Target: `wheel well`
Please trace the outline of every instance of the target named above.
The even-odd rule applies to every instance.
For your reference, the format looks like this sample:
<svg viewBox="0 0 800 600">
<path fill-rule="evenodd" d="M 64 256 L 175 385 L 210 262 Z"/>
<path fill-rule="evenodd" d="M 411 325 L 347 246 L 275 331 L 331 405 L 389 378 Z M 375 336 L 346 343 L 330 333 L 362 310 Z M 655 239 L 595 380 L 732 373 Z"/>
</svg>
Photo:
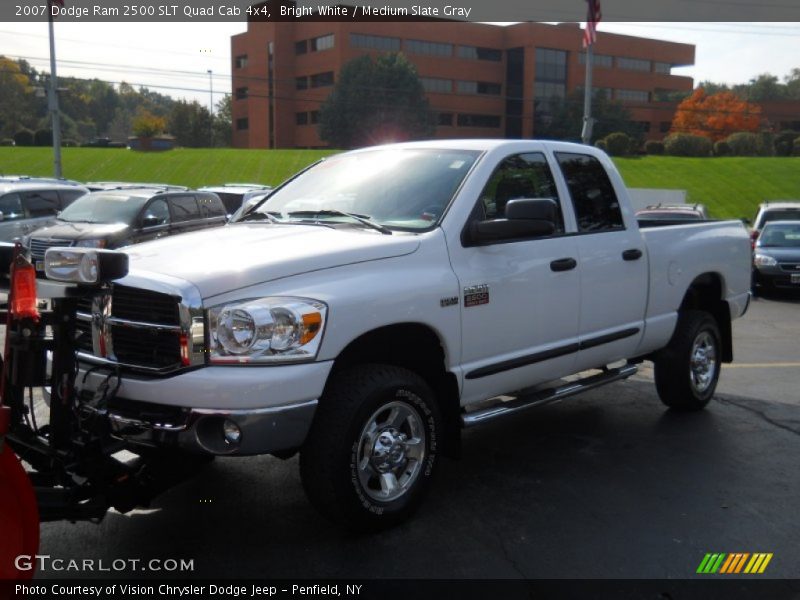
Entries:
<svg viewBox="0 0 800 600">
<path fill-rule="evenodd" d="M 730 310 L 728 303 L 723 300 L 723 284 L 721 276 L 716 273 L 706 273 L 697 277 L 689 287 L 678 311 L 693 310 L 702 310 L 711 314 L 715 319 L 720 330 L 722 346 L 722 361 L 728 363 L 733 361 L 733 351 Z"/>
<path fill-rule="evenodd" d="M 461 413 L 458 383 L 456 377 L 446 370 L 444 349 L 440 338 L 430 327 L 416 323 L 405 323 L 387 326 L 365 333 L 351 342 L 336 358 L 330 378 L 335 376 L 337 372 L 361 364 L 385 364 L 403 367 L 416 373 L 424 379 L 435 393 L 444 422 L 443 454 L 453 457 L 460 456 L 461 438 Z"/>
</svg>

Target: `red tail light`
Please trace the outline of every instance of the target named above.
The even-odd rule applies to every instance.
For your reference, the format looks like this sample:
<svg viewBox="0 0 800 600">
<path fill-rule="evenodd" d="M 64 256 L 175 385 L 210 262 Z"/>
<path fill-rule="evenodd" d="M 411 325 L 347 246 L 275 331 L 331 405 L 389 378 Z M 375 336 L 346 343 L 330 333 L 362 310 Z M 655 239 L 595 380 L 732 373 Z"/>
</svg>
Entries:
<svg viewBox="0 0 800 600">
<path fill-rule="evenodd" d="M 14 261 L 11 273 L 11 310 L 13 317 L 17 319 L 28 318 L 39 321 L 39 313 L 37 307 L 36 273 L 32 264 L 23 257 L 19 257 Z"/>
</svg>

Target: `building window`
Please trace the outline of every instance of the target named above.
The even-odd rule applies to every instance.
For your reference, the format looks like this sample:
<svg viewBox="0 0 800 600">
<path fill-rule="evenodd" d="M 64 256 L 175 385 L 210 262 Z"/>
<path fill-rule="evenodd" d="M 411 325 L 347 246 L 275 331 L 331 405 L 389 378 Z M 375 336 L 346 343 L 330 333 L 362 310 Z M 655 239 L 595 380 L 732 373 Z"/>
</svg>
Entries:
<svg viewBox="0 0 800 600">
<path fill-rule="evenodd" d="M 246 55 L 240 55 L 235 57 L 235 68 L 240 69 L 247 67 L 248 61 L 248 56 Z"/>
<path fill-rule="evenodd" d="M 243 130 L 247 130 L 249 127 L 249 122 L 248 118 L 239 118 L 237 119 L 236 120 L 236 129 L 240 131 Z"/>
<path fill-rule="evenodd" d="M 501 126 L 501 116 L 478 114 L 458 114 L 457 119 L 457 126 L 462 127 L 498 128 Z"/>
<path fill-rule="evenodd" d="M 369 35 L 356 33 L 350 33 L 350 43 L 351 47 L 358 48 L 391 52 L 401 51 L 401 42 L 400 38 Z"/>
<path fill-rule="evenodd" d="M 634 121 L 633 124 L 635 125 L 639 132 L 644 133 L 649 133 L 652 124 L 648 121 Z"/>
<path fill-rule="evenodd" d="M 457 81 L 457 91 L 461 94 L 473 94 L 500 95 L 502 92 L 502 88 L 500 84 L 488 82 L 466 81 Z"/>
<path fill-rule="evenodd" d="M 310 111 L 309 115 L 310 123 L 313 124 L 317 124 L 319 121 L 319 111 Z"/>
<path fill-rule="evenodd" d="M 658 62 L 654 62 L 654 69 L 656 73 L 667 74 L 671 74 L 671 69 L 672 65 L 670 63 Z"/>
<path fill-rule="evenodd" d="M 452 81 L 448 79 L 435 78 L 421 77 L 420 80 L 425 91 L 429 93 L 452 93 Z"/>
<path fill-rule="evenodd" d="M 334 72 L 330 71 L 331 72 L 327 72 L 311 75 L 310 78 L 310 87 L 315 88 L 331 86 L 334 84 Z"/>
<path fill-rule="evenodd" d="M 458 46 L 457 55 L 460 58 L 479 60 L 493 61 L 498 62 L 502 61 L 502 51 L 497 49 L 471 46 Z"/>
<path fill-rule="evenodd" d="M 613 67 L 613 58 L 611 55 L 597 54 L 592 54 L 592 64 L 594 67 L 611 68 Z M 586 65 L 586 53 L 582 51 L 579 55 L 579 61 L 581 65 Z"/>
<path fill-rule="evenodd" d="M 248 96 L 248 87 L 240 87 L 235 89 L 235 97 L 237 100 L 246 99 Z"/>
<path fill-rule="evenodd" d="M 671 122 L 667 122 L 661 121 L 659 127 L 659 131 L 662 133 L 667 133 L 670 131 L 671 127 Z"/>
<path fill-rule="evenodd" d="M 621 69 L 641 71 L 649 72 L 651 69 L 651 61 L 643 59 L 639 59 L 623 57 L 617 57 L 617 67 Z"/>
<path fill-rule="evenodd" d="M 618 89 L 616 92 L 616 99 L 623 102 L 649 102 L 649 94 L 647 91 Z"/>
<path fill-rule="evenodd" d="M 415 54 L 436 56 L 445 57 L 451 57 L 453 53 L 453 48 L 452 44 L 446 43 L 433 42 L 416 40 L 405 40 L 405 50 L 411 53 Z"/>
<path fill-rule="evenodd" d="M 307 125 L 309 120 L 307 112 L 300 112 L 296 113 L 296 125 Z"/>
<path fill-rule="evenodd" d="M 310 51 L 313 52 L 326 50 L 334 48 L 334 34 L 329 34 L 311 39 L 309 41 Z"/>
<path fill-rule="evenodd" d="M 537 100 L 544 100 L 552 98 L 564 98 L 566 95 L 566 85 L 562 83 L 544 82 L 536 81 L 534 89 L 534 98 Z"/>
<path fill-rule="evenodd" d="M 453 126 L 453 113 L 438 113 L 437 118 L 437 122 L 438 126 Z"/>
<path fill-rule="evenodd" d="M 305 76 L 295 77 L 295 86 L 296 90 L 304 90 L 308 88 L 308 77 Z"/>
<path fill-rule="evenodd" d="M 546 81 L 562 83 L 566 83 L 567 61 L 567 52 L 565 51 L 543 48 L 537 48 L 535 52 L 536 64 L 535 77 L 536 81 Z"/>
<path fill-rule="evenodd" d="M 295 54 L 298 55 L 306 54 L 308 50 L 307 40 L 303 40 L 295 42 Z"/>
</svg>

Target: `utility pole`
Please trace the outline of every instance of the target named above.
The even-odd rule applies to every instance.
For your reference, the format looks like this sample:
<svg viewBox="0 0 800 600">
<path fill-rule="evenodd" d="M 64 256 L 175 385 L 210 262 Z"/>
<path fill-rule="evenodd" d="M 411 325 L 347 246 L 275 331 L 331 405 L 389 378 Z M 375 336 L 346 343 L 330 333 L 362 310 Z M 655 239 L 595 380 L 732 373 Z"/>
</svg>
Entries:
<svg viewBox="0 0 800 600">
<path fill-rule="evenodd" d="M 584 99 L 584 108 L 583 125 L 581 139 L 584 144 L 590 144 L 594 120 L 591 116 L 592 82 L 593 44 L 589 44 L 586 48 L 585 59 L 585 76 Z"/>
<path fill-rule="evenodd" d="M 213 112 L 213 89 L 212 70 L 208 68 L 207 72 L 209 76 L 209 108 L 210 118 L 209 141 L 209 147 L 213 147 L 214 145 L 213 133 L 214 129 L 213 120 L 214 113 Z"/>
<path fill-rule="evenodd" d="M 60 119 L 58 98 L 54 32 L 54 26 L 52 13 L 49 2 L 48 5 L 49 41 L 50 43 L 50 84 L 48 92 L 48 108 L 51 113 L 54 168 L 54 175 L 57 179 L 62 177 L 61 150 L 61 140 Z"/>
</svg>

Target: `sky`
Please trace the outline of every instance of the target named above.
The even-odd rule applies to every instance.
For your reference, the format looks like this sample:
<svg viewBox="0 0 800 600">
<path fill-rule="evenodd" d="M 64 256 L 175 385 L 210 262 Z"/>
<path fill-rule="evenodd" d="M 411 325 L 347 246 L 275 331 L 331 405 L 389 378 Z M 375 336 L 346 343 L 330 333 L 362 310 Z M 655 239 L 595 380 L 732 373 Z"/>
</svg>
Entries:
<svg viewBox="0 0 800 600">
<path fill-rule="evenodd" d="M 246 30 L 246 23 L 115 23 L 55 22 L 58 75 L 100 79 L 116 83 L 123 81 L 175 97 L 196 100 L 207 107 L 212 91 L 215 104 L 230 90 L 230 36 Z M 727 84 L 744 83 L 766 71 L 782 79 L 794 68 L 800 68 L 800 23 L 615 23 L 602 21 L 598 30 L 696 44 L 695 66 L 675 69 L 672 73 L 694 77 L 695 83 L 707 80 Z M 28 60 L 37 70 L 50 71 L 47 22 L 37 23 L 0 23 L 0 55 Z"/>
</svg>

